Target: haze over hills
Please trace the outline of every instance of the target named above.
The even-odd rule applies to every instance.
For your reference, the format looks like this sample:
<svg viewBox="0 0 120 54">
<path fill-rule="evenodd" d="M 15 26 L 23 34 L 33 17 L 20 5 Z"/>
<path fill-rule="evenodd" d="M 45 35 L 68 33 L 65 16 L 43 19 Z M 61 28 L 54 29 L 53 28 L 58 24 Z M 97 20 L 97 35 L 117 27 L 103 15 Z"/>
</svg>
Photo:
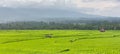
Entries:
<svg viewBox="0 0 120 54">
<path fill-rule="evenodd" d="M 83 30 L 88 29 L 86 30 L 91 29 L 89 30 L 95 29 L 99 29 L 99 27 L 103 26 L 107 29 L 112 29 L 117 28 L 115 29 L 120 29 L 119 23 L 120 19 L 119 17 L 110 17 L 97 15 L 87 14 L 82 12 L 78 12 L 77 8 L 76 11 L 71 9 L 54 8 L 15 8 L 1 7 L 0 10 L 0 28 L 1 30 L 4 29 L 2 30 L 7 29 L 23 29 L 21 30 L 26 29 L 85 29 Z"/>
<path fill-rule="evenodd" d="M 49 8 L 0 8 L 0 21 L 2 22 L 17 21 L 37 21 L 48 20 L 52 19 L 50 20 L 55 19 L 59 19 L 57 20 L 63 19 L 67 19 L 65 20 L 69 19 L 67 20 L 72 19 L 76 20 L 79 19 L 88 18 L 92 19 L 93 17 L 94 19 L 97 18 L 95 19 L 100 18 L 104 18 L 106 17 L 95 15 L 82 13 L 80 12 L 74 11 L 63 9 L 59 9 L 55 8 L 57 9 Z"/>
<path fill-rule="evenodd" d="M 115 1 L 111 0 L 88 0 L 90 1 L 86 0 L 0 0 L 0 29 L 88 29 L 86 30 L 90 29 L 90 30 L 94 29 L 96 30 L 100 28 L 98 27 L 105 27 L 107 29 L 120 29 L 120 18 L 116 16 L 119 16 L 119 5 L 118 0 Z M 114 16 L 115 17 L 110 17 L 110 16 Z"/>
<path fill-rule="evenodd" d="M 98 19 L 96 20 L 101 19 L 105 19 L 112 18 L 108 16 L 114 16 L 115 18 L 119 16 L 120 12 L 119 10 L 120 8 L 119 9 L 120 4 L 119 3 L 120 1 L 118 0 L 0 0 L 0 22 L 4 22 L 17 21 L 33 21 L 50 20 L 75 20 L 86 19 L 93 20 Z M 104 17 L 107 16 L 109 17 Z"/>
</svg>

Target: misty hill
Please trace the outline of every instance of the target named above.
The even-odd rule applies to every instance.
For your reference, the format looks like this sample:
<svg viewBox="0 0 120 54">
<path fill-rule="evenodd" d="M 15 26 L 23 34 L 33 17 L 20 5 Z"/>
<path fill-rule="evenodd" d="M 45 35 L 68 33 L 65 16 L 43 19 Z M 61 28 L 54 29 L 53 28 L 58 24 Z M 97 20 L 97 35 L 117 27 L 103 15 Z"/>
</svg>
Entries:
<svg viewBox="0 0 120 54">
<path fill-rule="evenodd" d="M 56 8 L 52 9 L 54 8 L 0 8 L 0 20 L 1 22 L 14 21 L 42 21 L 57 20 L 71 20 L 86 19 L 97 19 L 106 18 L 102 16 L 101 16 L 86 14 L 75 11 L 64 9 L 60 9 Z"/>
<path fill-rule="evenodd" d="M 105 27 L 107 29 L 115 29 L 119 30 L 120 28 L 120 18 L 118 17 L 109 17 L 94 15 L 87 14 L 75 11 L 65 9 L 61 9 L 55 8 L 56 9 L 48 8 L 0 8 L 0 27 L 1 31 L 3 29 L 82 29 L 86 30 L 84 29 L 88 30 L 91 29 L 89 30 L 95 29 L 95 30 L 100 28 L 101 27 Z"/>
</svg>

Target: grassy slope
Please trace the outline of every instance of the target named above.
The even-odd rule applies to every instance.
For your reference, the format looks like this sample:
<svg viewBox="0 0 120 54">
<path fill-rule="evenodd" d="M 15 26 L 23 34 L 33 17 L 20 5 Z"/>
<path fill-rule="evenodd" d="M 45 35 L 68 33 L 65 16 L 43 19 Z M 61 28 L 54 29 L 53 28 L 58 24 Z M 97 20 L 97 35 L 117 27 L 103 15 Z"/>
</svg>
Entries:
<svg viewBox="0 0 120 54">
<path fill-rule="evenodd" d="M 5 31 L 0 31 L 0 54 L 120 54 L 120 31 L 108 31 L 103 33 L 96 30 L 90 30 L 92 31 L 88 30 L 21 30 L 17 31 L 13 30 L 3 30 Z M 47 38 L 43 37 L 46 36 L 43 34 L 53 34 L 53 38 Z M 67 49 L 69 49 L 69 51 L 64 51 Z"/>
</svg>

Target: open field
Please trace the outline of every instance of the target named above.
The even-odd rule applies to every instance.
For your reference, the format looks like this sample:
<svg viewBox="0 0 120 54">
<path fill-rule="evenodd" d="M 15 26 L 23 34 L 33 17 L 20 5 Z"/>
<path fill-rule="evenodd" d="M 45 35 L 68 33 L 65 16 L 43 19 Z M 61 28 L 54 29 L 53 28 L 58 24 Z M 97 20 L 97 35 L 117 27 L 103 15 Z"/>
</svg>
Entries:
<svg viewBox="0 0 120 54">
<path fill-rule="evenodd" d="M 114 31 L 110 30 L 105 32 L 100 32 L 96 30 L 1 30 L 0 33 L 0 54 L 120 54 L 120 31 L 118 30 L 112 30 Z M 48 38 L 47 36 L 48 34 Z"/>
</svg>

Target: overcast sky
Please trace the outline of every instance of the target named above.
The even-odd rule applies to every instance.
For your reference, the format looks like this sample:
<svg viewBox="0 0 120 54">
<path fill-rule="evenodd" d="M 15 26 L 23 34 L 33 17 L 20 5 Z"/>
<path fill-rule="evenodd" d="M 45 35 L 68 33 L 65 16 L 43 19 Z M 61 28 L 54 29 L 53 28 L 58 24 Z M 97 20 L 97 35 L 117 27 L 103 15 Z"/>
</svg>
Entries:
<svg viewBox="0 0 120 54">
<path fill-rule="evenodd" d="M 41 8 L 45 7 L 48 8 L 46 7 L 55 8 L 64 8 L 62 9 L 66 8 L 64 9 L 71 8 L 78 11 L 78 12 L 82 12 L 90 14 L 104 15 L 107 16 L 119 16 L 120 18 L 120 0 L 0 0 L 0 7 L 4 7 L 15 8 Z"/>
</svg>

